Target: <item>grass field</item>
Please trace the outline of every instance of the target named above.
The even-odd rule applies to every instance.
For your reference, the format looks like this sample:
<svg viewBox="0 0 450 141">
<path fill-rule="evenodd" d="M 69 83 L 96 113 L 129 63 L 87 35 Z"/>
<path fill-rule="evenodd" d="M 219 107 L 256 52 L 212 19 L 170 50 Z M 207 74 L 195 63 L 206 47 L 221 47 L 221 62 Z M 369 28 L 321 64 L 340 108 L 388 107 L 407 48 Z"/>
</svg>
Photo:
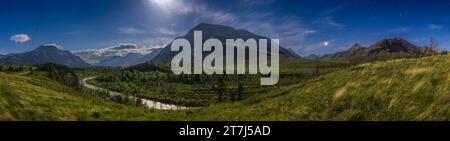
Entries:
<svg viewBox="0 0 450 141">
<path fill-rule="evenodd" d="M 322 76 L 309 81 L 273 91 L 266 95 L 231 104 L 218 105 L 203 109 L 192 116 L 187 116 L 198 120 L 202 119 L 219 120 L 450 120 L 450 55 L 442 55 L 416 59 L 402 59 L 390 61 L 373 63 L 360 65 Z M 208 113 L 216 113 L 213 115 Z"/>
<path fill-rule="evenodd" d="M 177 111 L 165 111 L 146 109 L 118 104 L 83 92 L 76 91 L 38 74 L 30 75 L 23 73 L 0 73 L 0 120 L 450 120 L 450 55 L 438 55 L 416 59 L 401 59 L 389 61 L 372 63 L 346 68 L 295 84 L 273 88 L 269 91 L 249 97 L 241 101 L 214 104 L 201 109 Z"/>
<path fill-rule="evenodd" d="M 128 120 L 157 119 L 164 116 L 158 115 L 150 114 L 152 110 L 148 110 L 140 107 L 131 107 L 111 102 L 98 97 L 81 92 L 76 91 L 59 83 L 49 79 L 39 74 L 30 75 L 26 72 L 20 73 L 6 73 L 0 72 L 0 120 Z"/>
</svg>

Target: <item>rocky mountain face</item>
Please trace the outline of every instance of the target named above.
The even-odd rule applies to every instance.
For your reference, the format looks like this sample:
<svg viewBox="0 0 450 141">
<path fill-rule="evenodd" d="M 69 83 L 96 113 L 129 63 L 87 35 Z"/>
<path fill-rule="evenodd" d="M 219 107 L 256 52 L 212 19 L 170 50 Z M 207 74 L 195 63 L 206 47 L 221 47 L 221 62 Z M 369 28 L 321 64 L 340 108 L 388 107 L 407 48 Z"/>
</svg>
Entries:
<svg viewBox="0 0 450 141">
<path fill-rule="evenodd" d="M 202 31 L 203 42 L 209 39 L 213 38 L 221 40 L 224 44 L 226 39 L 242 39 L 246 40 L 252 38 L 257 40 L 262 39 L 269 39 L 269 38 L 262 36 L 254 34 L 246 30 L 240 29 L 234 29 L 234 28 L 222 25 L 209 24 L 205 23 L 201 23 L 190 30 L 183 36 L 177 38 L 182 38 L 187 39 L 193 46 L 194 40 L 194 31 Z M 155 57 L 154 61 L 169 61 L 179 52 L 174 52 L 170 51 L 170 48 L 171 44 L 169 44 L 163 49 L 159 55 Z M 289 58 L 299 58 L 301 57 L 291 50 L 280 46 L 280 52 L 279 50 L 280 56 L 282 59 L 284 57 Z M 224 49 L 225 47 L 227 45 L 224 45 Z"/>
</svg>

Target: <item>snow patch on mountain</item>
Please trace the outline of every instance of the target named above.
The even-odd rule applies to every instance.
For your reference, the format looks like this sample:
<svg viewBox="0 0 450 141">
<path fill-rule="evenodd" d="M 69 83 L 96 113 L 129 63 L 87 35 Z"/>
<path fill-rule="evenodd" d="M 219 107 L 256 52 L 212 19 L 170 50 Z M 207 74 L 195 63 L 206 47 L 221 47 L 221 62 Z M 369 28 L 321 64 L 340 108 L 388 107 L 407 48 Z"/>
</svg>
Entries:
<svg viewBox="0 0 450 141">
<path fill-rule="evenodd" d="M 101 56 L 125 56 L 130 53 L 138 53 L 144 55 L 151 53 L 153 48 L 160 48 L 165 46 L 154 46 L 150 47 L 144 46 L 139 46 L 135 44 L 124 43 L 126 44 L 121 44 L 114 46 L 106 48 L 95 49 L 91 49 L 76 51 L 72 52 L 76 54 L 86 53 L 90 53 L 94 55 Z"/>
<path fill-rule="evenodd" d="M 41 45 L 44 46 L 54 47 L 58 49 L 62 49 L 61 50 L 63 49 L 62 46 L 57 43 L 49 43 Z"/>
<path fill-rule="evenodd" d="M 81 57 L 83 60 L 91 64 L 96 64 L 104 60 L 110 59 L 114 57 L 123 57 L 128 55 L 129 54 L 137 54 L 146 55 L 152 53 L 154 49 L 161 48 L 165 47 L 167 45 L 165 43 L 161 43 L 148 45 L 140 45 L 129 43 L 123 43 L 117 45 L 105 48 L 81 50 L 72 52 L 74 54 Z"/>
</svg>

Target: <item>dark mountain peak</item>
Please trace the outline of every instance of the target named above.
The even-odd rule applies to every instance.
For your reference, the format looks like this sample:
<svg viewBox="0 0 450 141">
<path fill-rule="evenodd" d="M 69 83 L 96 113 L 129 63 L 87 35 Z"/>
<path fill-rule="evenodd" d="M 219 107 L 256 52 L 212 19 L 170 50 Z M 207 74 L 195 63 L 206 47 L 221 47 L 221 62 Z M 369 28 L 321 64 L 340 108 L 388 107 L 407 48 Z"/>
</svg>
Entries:
<svg viewBox="0 0 450 141">
<path fill-rule="evenodd" d="M 334 60 L 345 61 L 349 61 L 353 63 L 363 63 L 373 61 L 382 60 L 386 60 L 396 58 L 407 57 L 418 56 L 416 57 L 427 55 L 433 53 L 432 51 L 427 52 L 427 49 L 413 44 L 404 39 L 400 38 L 386 38 L 388 39 L 383 39 L 379 41 L 367 48 L 365 48 L 358 44 L 353 45 L 349 50 L 328 55 L 321 58 L 323 59 Z"/>
<path fill-rule="evenodd" d="M 194 41 L 194 31 L 202 31 L 202 37 L 203 41 L 214 38 L 219 40 L 223 42 L 227 39 L 243 39 L 245 40 L 250 39 L 254 39 L 258 41 L 260 39 L 269 39 L 269 38 L 262 36 L 254 34 L 246 30 L 242 29 L 236 29 L 228 26 L 222 25 L 204 23 L 200 23 L 187 32 L 187 34 L 183 36 L 177 38 L 184 38 L 188 40 L 192 45 Z M 155 61 L 170 61 L 176 54 L 176 52 L 171 52 L 170 49 L 170 45 L 172 44 L 170 44 L 167 46 L 155 57 Z M 280 47 L 280 57 L 295 58 L 301 58 L 293 51 L 288 49 L 281 46 Z"/>
<path fill-rule="evenodd" d="M 382 41 L 387 42 L 408 42 L 408 41 L 402 38 L 398 37 L 393 37 L 395 38 L 387 38 L 382 40 Z"/>
<path fill-rule="evenodd" d="M 307 56 L 314 57 L 319 57 L 319 56 L 315 54 L 311 54 Z"/>
<path fill-rule="evenodd" d="M 200 23 L 189 31 L 184 37 L 189 38 L 193 38 L 194 32 L 195 31 L 202 31 L 204 40 L 205 39 L 211 38 L 224 39 L 232 39 L 241 38 L 245 39 L 252 38 L 265 38 L 267 37 L 262 37 L 254 34 L 246 30 L 242 29 L 235 29 L 235 28 L 223 25 L 204 23 Z"/>
<path fill-rule="evenodd" d="M 133 49 L 137 48 L 137 45 L 133 44 L 121 44 L 117 46 L 112 48 L 112 49 L 116 50 L 129 49 Z"/>
<path fill-rule="evenodd" d="M 317 56 L 319 55 L 314 54 L 310 54 L 310 55 L 303 57 L 306 59 L 313 60 L 315 60 L 321 57 Z"/>
<path fill-rule="evenodd" d="M 191 31 L 198 30 L 203 30 L 207 31 L 216 30 L 234 30 L 241 31 L 245 31 L 247 30 L 237 29 L 224 25 L 215 24 L 205 23 L 201 23 L 199 24 L 193 28 L 192 27 Z"/>
<path fill-rule="evenodd" d="M 412 46 L 416 46 L 412 44 L 406 40 L 401 38 L 386 38 L 388 39 L 384 39 L 378 42 L 371 46 L 374 47 L 399 47 Z"/>
<path fill-rule="evenodd" d="M 34 50 L 61 50 L 61 46 L 59 44 L 55 43 L 48 43 L 50 44 L 45 44 L 41 45 L 37 48 Z"/>
<path fill-rule="evenodd" d="M 71 67 L 89 67 L 90 65 L 85 62 L 80 58 L 77 56 L 73 55 L 70 51 L 65 50 L 67 51 L 61 50 L 61 46 L 55 43 L 50 43 L 52 44 L 44 44 L 32 51 L 22 53 L 14 54 L 4 57 L 0 59 L 0 63 L 7 64 L 13 64 L 30 65 L 48 63 L 52 63 L 64 65 Z"/>
<path fill-rule="evenodd" d="M 199 30 L 204 29 L 202 30 L 213 29 L 232 29 L 232 28 L 227 26 L 215 24 L 203 23 L 201 23 L 197 25 L 192 29 L 195 30 Z"/>
<path fill-rule="evenodd" d="M 351 50 L 356 50 L 362 49 L 366 48 L 361 45 L 357 43 L 355 44 L 350 48 L 348 49 Z"/>
<path fill-rule="evenodd" d="M 371 51 L 370 53 L 383 51 L 384 52 L 395 52 L 399 53 L 400 52 L 404 52 L 416 54 L 420 54 L 423 53 L 422 50 L 422 48 L 413 44 L 406 40 L 401 38 L 387 38 L 389 39 L 384 39 L 374 44 L 370 47 Z"/>
</svg>

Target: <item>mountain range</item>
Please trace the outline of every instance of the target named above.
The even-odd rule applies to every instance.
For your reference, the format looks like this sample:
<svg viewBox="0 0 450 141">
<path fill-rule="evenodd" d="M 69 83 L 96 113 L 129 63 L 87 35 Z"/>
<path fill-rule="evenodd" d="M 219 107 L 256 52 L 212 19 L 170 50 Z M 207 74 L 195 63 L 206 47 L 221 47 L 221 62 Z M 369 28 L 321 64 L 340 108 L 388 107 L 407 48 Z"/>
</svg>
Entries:
<svg viewBox="0 0 450 141">
<path fill-rule="evenodd" d="M 315 54 L 311 54 L 302 58 L 310 60 L 316 60 L 320 58 L 321 57 Z"/>
<path fill-rule="evenodd" d="M 46 63 L 53 63 L 60 64 L 75 68 L 85 67 L 89 67 L 92 65 L 90 65 L 77 56 L 72 54 L 70 51 L 65 50 L 61 50 L 60 46 L 56 44 L 45 44 L 40 46 L 34 50 L 27 52 L 15 54 L 10 54 L 0 59 L 0 64 L 11 64 L 30 65 Z"/>
<path fill-rule="evenodd" d="M 429 47 L 422 47 L 415 45 L 411 43 L 406 40 L 399 38 L 390 38 L 388 39 L 384 39 L 368 47 L 365 47 L 359 44 L 355 44 L 347 50 L 331 54 L 324 55 L 319 59 L 323 60 L 346 61 L 353 63 L 363 63 L 373 61 L 386 60 L 395 58 L 410 57 L 418 57 L 437 53 L 437 51 Z"/>
<path fill-rule="evenodd" d="M 122 67 L 126 67 L 143 63 L 153 60 L 160 52 L 163 49 L 161 48 L 154 48 L 151 53 L 144 55 L 143 55 L 140 53 L 128 53 L 127 55 L 123 56 L 115 56 L 111 58 L 104 60 L 94 65 L 99 66 L 105 66 Z"/>
<path fill-rule="evenodd" d="M 151 55 L 154 51 L 158 52 L 159 48 L 164 47 L 165 44 L 161 43 L 152 44 L 151 46 L 143 45 L 139 45 L 133 44 L 126 43 L 106 48 L 94 49 L 90 49 L 71 52 L 74 54 L 81 57 L 83 60 L 92 65 L 101 66 L 124 66 L 137 64 L 145 62 L 148 58 L 152 59 Z"/>
<path fill-rule="evenodd" d="M 168 62 L 178 53 L 170 51 L 171 44 L 165 45 L 162 44 L 150 47 L 146 46 L 140 46 L 133 44 L 121 44 L 112 47 L 99 49 L 91 49 L 71 52 L 69 51 L 61 50 L 60 46 L 56 44 L 45 44 L 32 51 L 5 55 L 0 55 L 0 64 L 19 64 L 30 65 L 50 62 L 65 65 L 71 67 L 105 66 L 122 67 L 134 66 L 133 68 L 156 68 L 145 65 L 155 62 Z M 322 60 L 341 61 L 346 61 L 358 64 L 372 61 L 385 60 L 404 57 L 417 57 L 430 55 L 438 52 L 431 47 L 423 47 L 415 45 L 401 38 L 384 39 L 368 47 L 365 47 L 359 44 L 355 44 L 347 50 L 327 55 L 320 57 L 314 54 L 305 57 L 304 59 L 314 60 L 318 59 Z M 194 31 L 202 31 L 203 37 L 203 41 L 213 38 L 221 40 L 223 43 L 227 39 L 242 39 L 246 40 L 250 38 L 257 39 L 269 39 L 269 38 L 255 34 L 243 29 L 235 29 L 231 27 L 220 25 L 201 23 L 190 30 L 183 36 L 177 38 L 186 38 L 192 45 L 194 38 Z M 294 58 L 299 59 L 301 57 L 291 50 L 280 46 L 280 58 Z"/>
</svg>

